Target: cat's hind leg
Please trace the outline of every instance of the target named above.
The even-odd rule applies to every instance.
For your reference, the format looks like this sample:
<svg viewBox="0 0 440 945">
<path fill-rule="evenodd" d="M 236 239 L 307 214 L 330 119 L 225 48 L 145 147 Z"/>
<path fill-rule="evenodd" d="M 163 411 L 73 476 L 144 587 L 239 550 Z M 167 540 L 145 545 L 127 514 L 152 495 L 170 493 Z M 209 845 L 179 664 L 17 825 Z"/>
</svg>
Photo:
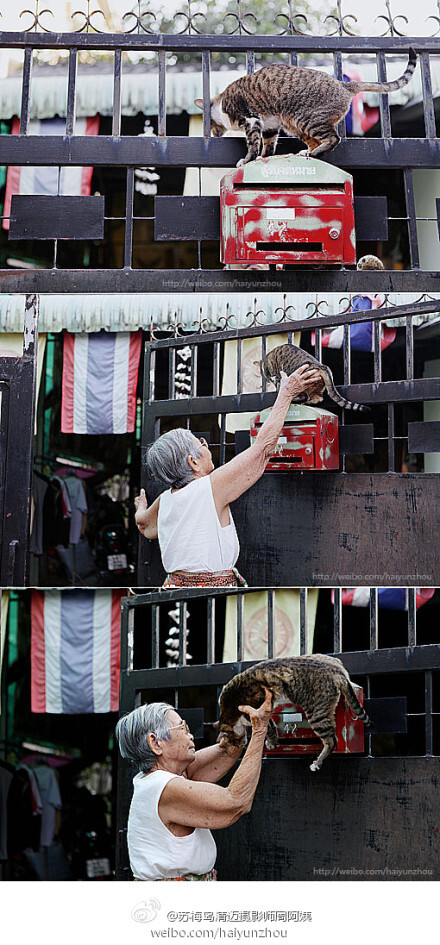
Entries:
<svg viewBox="0 0 440 945">
<path fill-rule="evenodd" d="M 263 147 L 261 155 L 262 158 L 266 158 L 271 156 L 275 154 L 279 135 L 279 128 L 274 131 L 272 130 L 262 131 L 263 143 Z"/>
<path fill-rule="evenodd" d="M 261 119 L 252 117 L 253 118 L 245 118 L 244 125 L 248 150 L 246 156 L 237 163 L 237 167 L 240 167 L 257 158 L 260 152 L 262 144 L 262 137 L 263 123 Z"/>
<path fill-rule="evenodd" d="M 324 746 L 319 756 L 310 766 L 310 770 L 314 772 L 319 771 L 324 761 L 335 749 L 337 745 L 337 739 L 336 734 L 330 734 L 325 736 L 320 736 Z"/>
<path fill-rule="evenodd" d="M 321 740 L 323 744 L 323 748 L 318 757 L 310 766 L 310 771 L 319 771 L 325 759 L 333 752 L 337 745 L 335 705 L 335 710 L 331 709 L 328 715 L 317 717 L 317 714 L 308 716 L 310 724 L 314 732 Z"/>
<path fill-rule="evenodd" d="M 335 128 L 331 127 L 317 139 L 316 135 L 309 143 L 309 149 L 308 151 L 309 155 L 315 158 L 321 155 L 328 153 L 338 146 L 341 139 Z M 314 142 L 315 146 L 311 148 L 312 141 Z"/>
</svg>

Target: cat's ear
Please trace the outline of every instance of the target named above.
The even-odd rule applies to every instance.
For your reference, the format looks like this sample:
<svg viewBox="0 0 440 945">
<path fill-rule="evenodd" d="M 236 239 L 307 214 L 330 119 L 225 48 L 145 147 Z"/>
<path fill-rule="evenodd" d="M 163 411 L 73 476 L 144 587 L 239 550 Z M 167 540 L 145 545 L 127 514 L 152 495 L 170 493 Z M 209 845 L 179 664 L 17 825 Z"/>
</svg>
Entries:
<svg viewBox="0 0 440 945">
<path fill-rule="evenodd" d="M 219 721 L 215 721 L 213 724 L 213 728 L 217 730 L 219 727 Z"/>
<path fill-rule="evenodd" d="M 203 110 L 203 99 L 196 99 L 195 101 L 194 99 L 194 103 L 202 112 Z"/>
</svg>

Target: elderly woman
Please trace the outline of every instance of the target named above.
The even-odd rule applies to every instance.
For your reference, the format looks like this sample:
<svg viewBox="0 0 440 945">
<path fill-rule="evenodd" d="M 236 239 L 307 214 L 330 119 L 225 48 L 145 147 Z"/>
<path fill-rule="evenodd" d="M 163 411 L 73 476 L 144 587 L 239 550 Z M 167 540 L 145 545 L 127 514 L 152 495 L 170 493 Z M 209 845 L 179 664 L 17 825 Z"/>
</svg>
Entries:
<svg viewBox="0 0 440 945">
<path fill-rule="evenodd" d="M 261 770 L 263 747 L 272 708 L 272 694 L 265 689 L 266 697 L 259 710 L 246 705 L 238 707 L 251 718 L 252 735 L 244 757 L 227 788 L 215 784 L 229 771 L 241 752 L 239 748 L 219 744 L 196 751 L 193 738 L 186 724 L 172 707 L 164 702 L 140 706 L 118 721 L 116 732 L 122 756 L 136 763 L 140 769 L 133 781 L 134 791 L 129 813 L 127 838 L 131 869 L 136 880 L 182 880 L 192 881 L 215 880 L 216 845 L 210 830 L 228 827 L 251 809 Z"/>
<path fill-rule="evenodd" d="M 164 569 L 169 574 L 163 587 L 202 586 L 229 586 L 245 583 L 234 569 L 239 553 L 239 542 L 230 510 L 230 504 L 256 483 L 262 475 L 280 434 L 292 399 L 318 382 L 320 377 L 317 371 L 304 365 L 288 377 L 283 373 L 279 391 L 271 412 L 260 429 L 253 445 L 219 468 L 214 470 L 211 453 L 205 440 L 184 429 L 176 429 L 164 434 L 148 450 L 147 467 L 152 477 L 169 487 L 148 508 L 144 489 L 135 501 L 136 509 L 135 519 L 140 532 L 149 539 L 158 537 Z"/>
</svg>

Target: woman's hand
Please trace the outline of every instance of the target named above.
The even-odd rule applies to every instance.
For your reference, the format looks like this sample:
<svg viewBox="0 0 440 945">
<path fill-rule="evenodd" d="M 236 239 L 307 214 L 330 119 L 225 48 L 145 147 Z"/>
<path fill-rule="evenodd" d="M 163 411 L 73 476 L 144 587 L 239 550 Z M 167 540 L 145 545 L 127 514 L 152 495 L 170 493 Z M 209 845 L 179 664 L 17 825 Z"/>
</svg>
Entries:
<svg viewBox="0 0 440 945">
<path fill-rule="evenodd" d="M 266 734 L 267 729 L 272 713 L 272 692 L 265 687 L 263 687 L 265 692 L 265 700 L 261 706 L 257 709 L 250 706 L 244 705 L 237 706 L 239 711 L 248 715 L 250 719 L 252 727 L 252 734 L 262 733 Z"/>
<path fill-rule="evenodd" d="M 292 398 L 306 390 L 314 386 L 322 380 L 322 376 L 318 370 L 309 365 L 303 365 L 289 376 L 283 371 L 280 372 L 281 380 L 279 393 L 286 393 Z"/>
<path fill-rule="evenodd" d="M 145 490 L 141 489 L 139 496 L 135 497 L 134 504 L 136 509 L 135 516 L 135 521 L 139 530 L 144 537 L 150 539 L 157 537 L 157 519 L 160 497 L 154 501 L 149 508 L 148 505 Z"/>
</svg>

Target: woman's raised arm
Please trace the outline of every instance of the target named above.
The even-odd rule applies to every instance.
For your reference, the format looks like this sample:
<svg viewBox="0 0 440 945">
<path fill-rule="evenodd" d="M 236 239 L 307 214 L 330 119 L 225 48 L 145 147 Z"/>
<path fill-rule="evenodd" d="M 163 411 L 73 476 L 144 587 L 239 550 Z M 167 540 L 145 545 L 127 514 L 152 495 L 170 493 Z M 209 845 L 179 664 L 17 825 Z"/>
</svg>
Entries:
<svg viewBox="0 0 440 945">
<path fill-rule="evenodd" d="M 281 382 L 279 392 L 270 414 L 260 429 L 253 445 L 210 474 L 214 499 L 218 516 L 231 503 L 251 487 L 262 475 L 280 434 L 291 402 L 293 397 L 313 386 L 320 380 L 321 376 L 318 371 L 304 364 L 288 377 L 281 371 Z"/>
</svg>

